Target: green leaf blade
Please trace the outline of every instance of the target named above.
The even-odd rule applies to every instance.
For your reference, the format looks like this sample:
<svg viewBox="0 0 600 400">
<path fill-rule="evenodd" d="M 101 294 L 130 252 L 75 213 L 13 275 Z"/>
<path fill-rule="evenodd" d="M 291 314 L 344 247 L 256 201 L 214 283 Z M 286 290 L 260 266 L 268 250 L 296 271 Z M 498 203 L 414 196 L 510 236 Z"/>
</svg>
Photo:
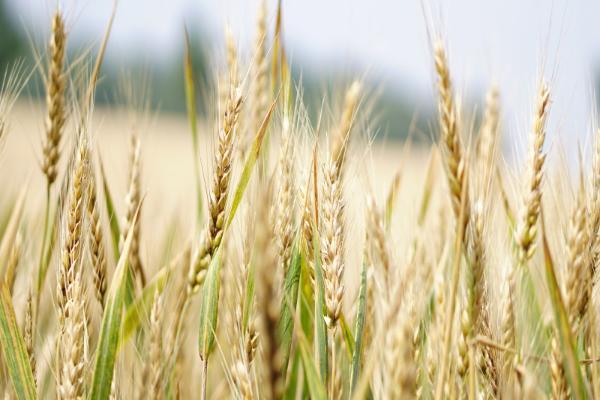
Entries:
<svg viewBox="0 0 600 400">
<path fill-rule="evenodd" d="M 366 316 L 367 302 L 367 271 L 366 264 L 363 263 L 361 271 L 361 280 L 359 292 L 358 307 L 355 325 L 355 345 L 354 352 L 352 356 L 352 361 L 350 383 L 351 390 L 354 391 L 355 386 L 360 373 L 362 350 L 362 341 Z"/>
<path fill-rule="evenodd" d="M 300 276 L 301 268 L 301 255 L 299 249 L 298 240 L 293 248 L 290 264 L 284 282 L 284 295 L 282 301 L 281 312 L 279 324 L 280 346 L 282 350 L 283 364 L 282 370 L 287 370 L 290 355 L 294 325 L 294 314 L 296 309 Z"/>
<path fill-rule="evenodd" d="M 134 229 L 130 229 L 124 244 L 111 284 L 108 294 L 104 313 L 101 325 L 98 344 L 97 345 L 92 384 L 89 398 L 92 400 L 106 400 L 109 398 L 120 337 L 123 308 L 125 303 L 127 280 L 129 273 L 128 260 L 132 242 Z M 132 226 L 136 224 L 141 204 L 133 220 Z"/>
<path fill-rule="evenodd" d="M 28 355 L 23 338 L 17 324 L 14 310 L 9 290 L 5 284 L 2 284 L 0 291 L 0 341 L 5 364 L 8 370 L 13 386 L 16 395 L 19 400 L 31 400 L 36 399 L 36 387 Z"/>
<path fill-rule="evenodd" d="M 211 261 L 208 270 L 205 281 L 202 288 L 202 302 L 200 312 L 200 324 L 198 341 L 199 343 L 199 351 L 201 359 L 206 361 L 211 353 L 215 343 L 215 336 L 218 317 L 218 309 L 220 286 L 221 247 L 220 246 Z"/>
</svg>

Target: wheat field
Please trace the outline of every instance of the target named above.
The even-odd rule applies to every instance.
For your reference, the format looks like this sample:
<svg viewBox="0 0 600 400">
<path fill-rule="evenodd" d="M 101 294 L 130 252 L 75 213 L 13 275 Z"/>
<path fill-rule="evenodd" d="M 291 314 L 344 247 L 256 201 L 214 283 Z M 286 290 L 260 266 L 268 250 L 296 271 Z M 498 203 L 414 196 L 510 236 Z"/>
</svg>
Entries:
<svg viewBox="0 0 600 400">
<path fill-rule="evenodd" d="M 263 3 L 256 24 L 256 42 L 250 58 L 241 57 L 229 31 L 223 44 L 224 62 L 216 65 L 211 111 L 203 118 L 197 112 L 197 88 L 187 35 L 184 61 L 187 118 L 148 110 L 145 89 L 126 85 L 113 89 L 124 97 L 124 107 L 95 107 L 94 97 L 112 21 L 100 45 L 82 59 L 66 60 L 69 39 L 60 10 L 52 16 L 52 28 L 36 72 L 45 83 L 45 101 L 23 100 L 20 90 L 31 75 L 25 65 L 7 70 L 0 92 L 0 391 L 6 399 L 393 399 L 589 399 L 600 393 L 597 267 L 600 262 L 600 131 L 589 133 L 593 149 L 583 149 L 575 167 L 548 154 L 546 122 L 552 112 L 552 81 L 540 75 L 528 127 L 528 157 L 516 164 L 505 162 L 502 88 L 491 85 L 483 103 L 464 113 L 449 67 L 447 45 L 433 26 L 430 53 L 438 119 L 430 121 L 434 143 L 389 143 L 373 138 L 371 94 L 359 78 L 330 98 L 317 122 L 310 119 L 303 103 L 301 84 L 292 80 L 281 34 L 281 7 L 272 27 Z"/>
</svg>

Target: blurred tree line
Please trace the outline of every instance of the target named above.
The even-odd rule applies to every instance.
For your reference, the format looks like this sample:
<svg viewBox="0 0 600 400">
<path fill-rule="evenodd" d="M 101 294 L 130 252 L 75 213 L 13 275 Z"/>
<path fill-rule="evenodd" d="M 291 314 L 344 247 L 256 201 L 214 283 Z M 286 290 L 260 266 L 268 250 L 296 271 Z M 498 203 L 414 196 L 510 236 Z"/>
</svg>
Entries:
<svg viewBox="0 0 600 400">
<path fill-rule="evenodd" d="M 0 0 L 0 66 L 4 70 L 5 67 L 20 56 L 23 56 L 26 45 L 21 31 L 15 25 L 15 21 L 19 20 L 12 17 L 9 13 L 4 0 Z"/>
<path fill-rule="evenodd" d="M 177 56 L 171 58 L 166 64 L 152 65 L 142 61 L 128 61 L 126 65 L 111 63 L 109 58 L 104 65 L 96 96 L 96 104 L 118 103 L 120 101 L 118 89 L 125 73 L 127 78 L 142 81 L 149 87 L 147 93 L 150 97 L 150 106 L 161 111 L 185 113 L 185 100 L 183 66 L 183 32 Z M 414 102 L 398 94 L 396 90 L 391 90 L 366 82 L 366 93 L 377 93 L 368 107 L 374 122 L 370 127 L 372 132 L 390 139 L 405 138 L 411 128 L 421 132 L 426 131 L 427 111 L 416 120 L 417 124 L 413 124 L 415 109 Z M 19 18 L 11 14 L 5 0 L 0 0 L 0 74 L 18 59 L 24 59 L 26 67 L 35 65 L 31 47 Z M 321 109 L 324 92 L 339 96 L 344 81 L 348 82 L 352 78 L 351 74 L 346 74 L 348 79 L 340 79 L 337 71 L 305 71 L 296 63 L 293 68 L 295 80 L 302 80 L 303 99 L 311 117 L 315 123 Z M 199 94 L 197 97 L 199 112 L 204 115 L 209 107 L 202 102 L 215 98 L 209 94 L 214 92 L 215 75 L 211 68 L 213 64 L 201 43 L 209 36 L 193 29 L 190 33 L 192 44 L 191 52 Z M 39 73 L 34 73 L 23 95 L 35 97 L 43 96 L 44 90 Z M 76 59 L 81 50 L 71 41 L 69 46 L 70 60 Z M 423 139 L 428 140 L 428 135 L 416 135 L 416 140 Z M 331 81 L 335 81 L 337 91 L 330 86 Z M 127 60 L 139 60 L 134 57 Z"/>
</svg>

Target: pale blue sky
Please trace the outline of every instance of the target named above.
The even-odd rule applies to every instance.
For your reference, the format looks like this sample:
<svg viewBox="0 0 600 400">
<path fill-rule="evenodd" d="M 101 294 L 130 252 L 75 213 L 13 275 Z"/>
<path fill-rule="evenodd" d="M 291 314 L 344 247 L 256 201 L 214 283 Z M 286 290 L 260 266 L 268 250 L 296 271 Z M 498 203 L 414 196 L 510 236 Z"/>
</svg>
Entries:
<svg viewBox="0 0 600 400">
<path fill-rule="evenodd" d="M 514 136 L 520 137 L 526 134 L 533 97 L 542 66 L 553 90 L 551 130 L 560 133 L 562 141 L 570 142 L 573 134 L 580 136 L 589 126 L 593 72 L 600 67 L 600 29 L 597 18 L 600 13 L 600 2 L 589 0 L 574 1 L 518 0 L 489 1 L 475 0 L 369 0 L 284 0 L 284 23 L 286 48 L 293 58 L 317 68 L 323 66 L 352 66 L 420 100 L 430 98 L 432 91 L 431 59 L 422 8 L 432 10 L 434 24 L 443 34 L 449 49 L 452 70 L 458 89 L 471 93 L 484 90 L 493 78 L 498 82 L 507 114 L 508 128 Z M 201 27 L 213 36 L 212 43 L 205 44 L 208 48 L 220 49 L 225 22 L 230 24 L 243 49 L 248 49 L 252 42 L 258 0 L 120 0 L 109 52 L 112 57 L 133 54 L 150 59 L 165 57 L 180 46 L 183 22 Z M 71 30 L 83 36 L 100 37 L 111 8 L 112 0 L 64 0 L 59 2 L 67 15 Z M 26 25 L 35 26 L 44 32 L 56 0 L 8 0 Z M 275 0 L 269 0 L 272 21 Z"/>
</svg>

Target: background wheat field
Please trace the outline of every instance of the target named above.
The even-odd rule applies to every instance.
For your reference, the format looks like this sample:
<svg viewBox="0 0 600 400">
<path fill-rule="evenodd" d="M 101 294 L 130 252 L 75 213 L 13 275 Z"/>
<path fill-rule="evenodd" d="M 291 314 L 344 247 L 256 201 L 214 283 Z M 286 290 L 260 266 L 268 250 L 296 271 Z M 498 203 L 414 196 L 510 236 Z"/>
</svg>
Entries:
<svg viewBox="0 0 600 400">
<path fill-rule="evenodd" d="M 381 126 L 386 117 L 376 91 L 360 75 L 323 94 L 317 108 L 305 95 L 305 87 L 286 51 L 282 1 L 272 11 L 261 1 L 252 53 L 242 53 L 229 29 L 204 86 L 195 72 L 194 39 L 185 30 L 181 93 L 188 114 L 162 112 L 152 101 L 150 82 L 128 73 L 117 83 L 103 80 L 105 51 L 114 19 L 107 20 L 105 35 L 74 58 L 63 9 L 54 9 L 46 42 L 32 46 L 34 65 L 19 61 L 6 69 L 0 94 L 0 394 L 7 399 L 343 399 L 539 399 L 596 398 L 600 392 L 597 267 L 600 262 L 600 132 L 589 115 L 589 133 L 573 147 L 553 139 L 555 71 L 541 68 L 531 96 L 528 121 L 517 129 L 527 137 L 526 158 L 512 157 L 502 86 L 492 83 L 477 105 L 465 100 L 450 68 L 451 47 L 428 7 L 423 8 L 435 105 L 432 112 L 413 116 L 405 142 L 391 140 Z M 42 84 L 43 101 L 22 94 L 35 79 Z M 97 100 L 108 91 L 120 101 L 110 105 Z"/>
</svg>

